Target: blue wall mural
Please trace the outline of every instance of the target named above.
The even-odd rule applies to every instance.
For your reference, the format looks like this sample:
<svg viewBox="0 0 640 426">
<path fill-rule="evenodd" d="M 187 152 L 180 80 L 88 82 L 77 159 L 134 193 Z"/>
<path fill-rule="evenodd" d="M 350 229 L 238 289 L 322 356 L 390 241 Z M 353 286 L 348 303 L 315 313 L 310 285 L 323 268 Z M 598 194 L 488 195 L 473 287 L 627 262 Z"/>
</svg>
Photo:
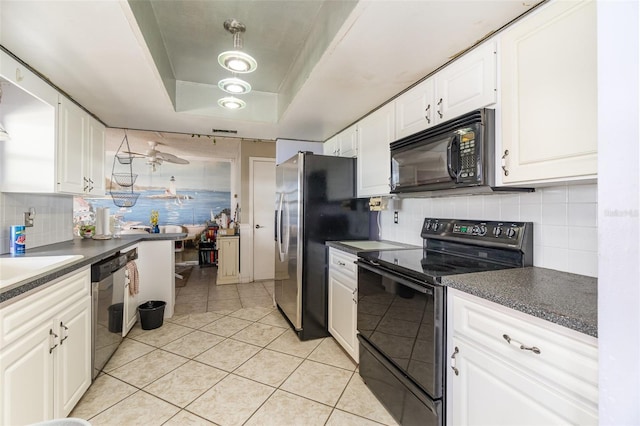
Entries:
<svg viewBox="0 0 640 426">
<path fill-rule="evenodd" d="M 231 206 L 230 182 L 231 178 L 231 163 L 227 161 L 206 161 L 189 159 L 190 163 L 186 165 L 165 163 L 153 170 L 143 159 L 134 159 L 132 166 L 133 173 L 138 175 L 132 190 L 140 194 L 135 205 L 131 207 L 117 207 L 109 195 L 109 190 L 130 191 L 130 188 L 121 188 L 115 182 L 111 182 L 111 173 L 129 173 L 129 166 L 113 163 L 114 153 L 107 152 L 106 179 L 107 196 L 98 198 L 86 197 L 74 199 L 74 223 L 78 224 L 91 220 L 94 211 L 99 207 L 109 207 L 111 215 L 118 215 L 129 225 L 149 225 L 151 210 L 159 211 L 159 225 L 203 224 L 207 221 L 215 219 L 225 212 L 230 221 L 234 219 L 235 206 Z"/>
</svg>

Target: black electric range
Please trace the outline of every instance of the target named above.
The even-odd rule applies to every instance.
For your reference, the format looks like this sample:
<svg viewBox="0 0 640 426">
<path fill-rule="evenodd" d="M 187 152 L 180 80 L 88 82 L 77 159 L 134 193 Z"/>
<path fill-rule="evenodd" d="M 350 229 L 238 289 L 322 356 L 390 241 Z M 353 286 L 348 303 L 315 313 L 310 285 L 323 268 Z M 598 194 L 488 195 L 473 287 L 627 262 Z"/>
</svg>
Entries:
<svg viewBox="0 0 640 426">
<path fill-rule="evenodd" d="M 360 374 L 367 385 L 400 424 L 407 425 L 414 424 L 440 426 L 444 425 L 445 371 L 445 314 L 446 294 L 441 282 L 443 276 L 529 266 L 533 263 L 532 223 L 439 219 L 426 218 L 422 226 L 423 249 L 370 252 L 360 253 L 358 261 L 358 291 L 357 324 L 360 353 Z"/>
</svg>

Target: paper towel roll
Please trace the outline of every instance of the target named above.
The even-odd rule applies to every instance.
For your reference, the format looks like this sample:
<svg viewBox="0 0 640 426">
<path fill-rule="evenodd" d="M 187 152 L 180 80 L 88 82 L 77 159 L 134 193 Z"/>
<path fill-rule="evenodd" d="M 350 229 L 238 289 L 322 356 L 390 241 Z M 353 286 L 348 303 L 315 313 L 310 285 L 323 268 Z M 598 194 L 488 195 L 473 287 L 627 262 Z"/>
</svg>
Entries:
<svg viewBox="0 0 640 426">
<path fill-rule="evenodd" d="M 96 213 L 96 232 L 95 230 L 96 235 L 110 235 L 110 208 L 104 208 L 98 207 Z"/>
</svg>

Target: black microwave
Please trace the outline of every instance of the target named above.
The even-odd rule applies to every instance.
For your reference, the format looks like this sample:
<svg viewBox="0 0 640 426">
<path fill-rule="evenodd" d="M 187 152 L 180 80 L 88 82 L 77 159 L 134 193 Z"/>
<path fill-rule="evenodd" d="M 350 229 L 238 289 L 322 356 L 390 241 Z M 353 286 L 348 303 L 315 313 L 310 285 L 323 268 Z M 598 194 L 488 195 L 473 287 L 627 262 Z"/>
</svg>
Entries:
<svg viewBox="0 0 640 426">
<path fill-rule="evenodd" d="M 396 194 L 476 187 L 493 187 L 495 179 L 495 126 L 494 109 L 480 109 L 398 140 L 390 144 L 391 170 L 391 193 Z"/>
</svg>

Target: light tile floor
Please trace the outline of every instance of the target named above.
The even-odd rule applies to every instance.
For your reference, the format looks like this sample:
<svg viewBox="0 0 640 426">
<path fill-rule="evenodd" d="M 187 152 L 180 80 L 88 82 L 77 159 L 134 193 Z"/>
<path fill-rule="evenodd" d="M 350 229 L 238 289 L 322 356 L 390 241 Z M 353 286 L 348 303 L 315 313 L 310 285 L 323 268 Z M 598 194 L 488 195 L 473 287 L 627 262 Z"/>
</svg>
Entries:
<svg viewBox="0 0 640 426">
<path fill-rule="evenodd" d="M 94 425 L 305 425 L 396 425 L 394 421 L 361 380 L 355 364 L 342 350 L 332 337 L 301 342 L 273 304 L 273 281 L 217 286 L 215 282 L 216 268 L 200 268 L 196 265 L 185 287 L 177 288 L 175 316 L 165 321 L 160 329 L 145 331 L 136 325 L 70 415 L 88 420 Z"/>
</svg>

